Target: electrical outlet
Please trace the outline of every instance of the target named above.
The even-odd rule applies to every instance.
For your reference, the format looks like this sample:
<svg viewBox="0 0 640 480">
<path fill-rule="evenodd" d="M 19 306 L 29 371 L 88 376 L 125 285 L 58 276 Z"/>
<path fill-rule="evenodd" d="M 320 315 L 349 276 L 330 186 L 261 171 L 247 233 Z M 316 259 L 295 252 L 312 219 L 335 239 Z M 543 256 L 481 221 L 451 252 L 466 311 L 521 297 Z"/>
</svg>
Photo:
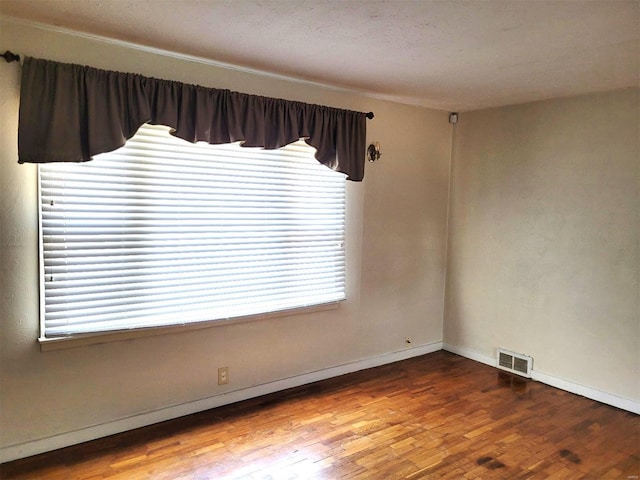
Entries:
<svg viewBox="0 0 640 480">
<path fill-rule="evenodd" d="M 218 369 L 218 385 L 224 385 L 229 383 L 229 371 L 228 367 L 221 367 L 219 368 Z"/>
</svg>

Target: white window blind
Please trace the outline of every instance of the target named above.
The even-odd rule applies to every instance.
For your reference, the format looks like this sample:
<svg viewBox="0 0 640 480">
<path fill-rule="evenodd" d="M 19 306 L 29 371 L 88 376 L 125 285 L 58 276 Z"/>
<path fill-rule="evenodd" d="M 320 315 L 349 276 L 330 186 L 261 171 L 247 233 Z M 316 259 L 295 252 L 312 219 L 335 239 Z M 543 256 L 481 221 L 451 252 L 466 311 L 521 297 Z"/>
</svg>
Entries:
<svg viewBox="0 0 640 480">
<path fill-rule="evenodd" d="M 345 218 L 345 176 L 327 169 L 313 158 L 315 150 L 301 141 L 278 150 L 266 150 L 229 145 L 191 144 L 170 136 L 168 127 L 144 125 L 120 150 L 98 156 L 91 162 L 76 164 L 40 164 L 42 324 L 45 338 L 52 337 L 232 318 L 340 301 L 345 298 L 344 222 Z"/>
</svg>

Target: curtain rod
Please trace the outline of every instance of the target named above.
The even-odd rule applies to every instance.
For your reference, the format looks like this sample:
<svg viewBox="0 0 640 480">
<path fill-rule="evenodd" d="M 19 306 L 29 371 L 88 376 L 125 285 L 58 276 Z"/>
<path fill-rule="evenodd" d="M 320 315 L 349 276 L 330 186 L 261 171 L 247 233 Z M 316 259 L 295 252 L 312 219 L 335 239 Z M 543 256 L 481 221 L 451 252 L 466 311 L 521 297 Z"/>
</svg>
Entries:
<svg viewBox="0 0 640 480">
<path fill-rule="evenodd" d="M 8 50 L 1 55 L 0 56 L 3 57 L 6 62 L 9 63 L 16 61 L 20 61 L 20 56 Z M 365 114 L 365 115 L 367 119 L 372 119 L 374 118 L 374 114 L 373 112 L 369 112 Z"/>
<path fill-rule="evenodd" d="M 7 50 L 1 55 L 5 60 L 8 64 L 9 63 L 16 61 L 20 61 L 20 56 L 11 52 L 12 51 Z"/>
</svg>

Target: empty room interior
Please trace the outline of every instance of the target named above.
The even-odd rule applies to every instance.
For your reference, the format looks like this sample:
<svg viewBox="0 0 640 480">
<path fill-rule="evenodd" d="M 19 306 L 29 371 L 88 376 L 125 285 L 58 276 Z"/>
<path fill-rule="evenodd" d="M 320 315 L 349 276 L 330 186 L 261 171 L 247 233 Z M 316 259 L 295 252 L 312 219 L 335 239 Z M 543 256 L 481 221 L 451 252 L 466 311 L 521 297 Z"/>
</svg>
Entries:
<svg viewBox="0 0 640 480">
<path fill-rule="evenodd" d="M 18 54 L 20 61 L 0 61 L 0 478 L 334 479 L 449 478 L 638 478 L 640 471 L 640 2 L 636 0 L 467 1 L 463 0 L 332 0 L 198 1 L 0 0 L 0 51 Z M 239 92 L 242 101 L 269 100 L 340 123 L 337 128 L 302 134 L 323 169 L 341 178 L 340 240 L 331 244 L 341 266 L 336 297 L 259 311 L 244 309 L 254 298 L 235 297 L 231 313 L 196 318 L 185 308 L 154 324 L 128 323 L 128 304 L 122 304 L 120 326 L 98 330 L 64 330 L 47 311 L 45 290 L 58 279 L 46 272 L 44 173 L 68 144 L 57 135 L 92 107 L 76 103 L 50 117 L 39 116 L 45 108 L 59 107 L 56 80 L 33 88 L 36 66 L 45 73 L 67 71 L 80 72 L 217 93 Z M 201 287 L 213 294 L 228 287 L 224 277 Z M 337 202 L 329 196 L 316 201 L 316 208 Z M 82 130 L 81 148 L 95 139 Z M 275 152 L 264 142 L 255 151 Z M 90 87 L 75 83 L 79 95 Z M 95 165 L 102 157 L 78 164 Z"/>
</svg>

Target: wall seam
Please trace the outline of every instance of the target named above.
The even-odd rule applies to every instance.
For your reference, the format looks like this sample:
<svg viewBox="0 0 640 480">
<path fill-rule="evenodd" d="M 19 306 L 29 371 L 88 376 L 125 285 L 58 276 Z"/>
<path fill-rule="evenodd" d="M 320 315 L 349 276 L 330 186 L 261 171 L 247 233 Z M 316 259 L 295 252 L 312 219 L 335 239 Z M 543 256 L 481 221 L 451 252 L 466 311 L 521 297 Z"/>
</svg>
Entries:
<svg viewBox="0 0 640 480">
<path fill-rule="evenodd" d="M 450 124 L 451 137 L 449 155 L 448 184 L 446 212 L 445 235 L 444 267 L 443 276 L 443 290 L 442 295 L 443 307 L 442 311 L 441 336 L 443 343 L 445 340 L 445 324 L 447 316 L 447 283 L 449 275 L 449 253 L 451 213 L 452 179 L 454 148 L 456 125 L 454 124 Z"/>
</svg>

